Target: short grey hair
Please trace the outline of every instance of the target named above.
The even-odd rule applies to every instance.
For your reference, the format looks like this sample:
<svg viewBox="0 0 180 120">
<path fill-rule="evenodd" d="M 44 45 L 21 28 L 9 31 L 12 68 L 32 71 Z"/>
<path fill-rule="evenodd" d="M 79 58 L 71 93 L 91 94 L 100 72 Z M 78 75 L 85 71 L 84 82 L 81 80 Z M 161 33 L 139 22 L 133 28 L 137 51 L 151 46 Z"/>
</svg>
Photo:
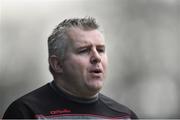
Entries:
<svg viewBox="0 0 180 120">
<path fill-rule="evenodd" d="M 49 58 L 52 55 L 56 55 L 61 59 L 59 60 L 63 60 L 65 55 L 65 52 L 67 45 L 66 45 L 69 38 L 68 35 L 68 31 L 70 28 L 77 27 L 83 30 L 88 30 L 99 29 L 99 26 L 96 21 L 95 18 L 91 17 L 86 17 L 82 18 L 76 18 L 66 19 L 60 23 L 58 25 L 53 31 L 51 35 L 49 36 L 48 41 L 48 46 Z M 51 65 L 50 67 L 50 71 L 52 72 Z"/>
</svg>

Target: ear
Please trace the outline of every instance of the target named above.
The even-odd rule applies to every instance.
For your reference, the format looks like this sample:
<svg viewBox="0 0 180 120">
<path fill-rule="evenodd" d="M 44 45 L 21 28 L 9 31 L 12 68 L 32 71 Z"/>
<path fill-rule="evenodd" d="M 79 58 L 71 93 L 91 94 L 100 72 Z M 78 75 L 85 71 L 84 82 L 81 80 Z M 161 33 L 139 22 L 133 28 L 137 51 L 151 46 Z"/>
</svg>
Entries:
<svg viewBox="0 0 180 120">
<path fill-rule="evenodd" d="M 62 73 L 63 72 L 62 65 L 62 61 L 59 60 L 61 59 L 57 56 L 55 55 L 53 55 L 49 57 L 49 64 L 55 73 Z"/>
</svg>

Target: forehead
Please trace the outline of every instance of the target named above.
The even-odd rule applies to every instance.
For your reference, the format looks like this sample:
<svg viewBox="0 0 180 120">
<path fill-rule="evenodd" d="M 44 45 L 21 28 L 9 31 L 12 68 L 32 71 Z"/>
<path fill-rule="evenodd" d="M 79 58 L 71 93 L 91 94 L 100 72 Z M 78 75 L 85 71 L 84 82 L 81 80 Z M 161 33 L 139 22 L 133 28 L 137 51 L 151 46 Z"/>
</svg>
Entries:
<svg viewBox="0 0 180 120">
<path fill-rule="evenodd" d="M 69 36 L 71 41 L 70 41 L 73 45 L 78 46 L 93 44 L 94 45 L 105 45 L 105 41 L 103 36 L 101 32 L 100 31 L 95 29 L 96 30 L 83 30 L 79 28 L 71 28 L 68 32 L 68 36 Z"/>
</svg>

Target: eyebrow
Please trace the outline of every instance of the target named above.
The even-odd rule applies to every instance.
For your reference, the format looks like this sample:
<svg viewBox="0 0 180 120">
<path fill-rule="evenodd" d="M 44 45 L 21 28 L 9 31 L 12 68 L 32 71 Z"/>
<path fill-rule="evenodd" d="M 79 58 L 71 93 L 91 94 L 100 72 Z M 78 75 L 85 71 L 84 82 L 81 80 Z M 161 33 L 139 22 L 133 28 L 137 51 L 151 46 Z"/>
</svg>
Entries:
<svg viewBox="0 0 180 120">
<path fill-rule="evenodd" d="M 83 45 L 85 46 L 81 46 L 75 47 L 75 49 L 88 48 L 93 46 L 91 45 Z M 105 45 L 103 44 L 101 45 L 96 45 L 97 48 L 105 48 Z"/>
<path fill-rule="evenodd" d="M 105 47 L 104 43 L 103 45 L 97 45 L 97 47 L 101 47 L 105 48 Z"/>
</svg>

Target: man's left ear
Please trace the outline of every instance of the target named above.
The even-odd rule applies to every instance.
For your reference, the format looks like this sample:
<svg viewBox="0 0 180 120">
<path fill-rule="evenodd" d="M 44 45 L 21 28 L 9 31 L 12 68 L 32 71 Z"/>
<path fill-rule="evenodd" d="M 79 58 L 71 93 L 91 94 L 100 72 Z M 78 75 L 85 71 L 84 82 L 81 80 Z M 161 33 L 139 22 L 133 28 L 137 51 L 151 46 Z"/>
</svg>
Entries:
<svg viewBox="0 0 180 120">
<path fill-rule="evenodd" d="M 54 55 L 53 55 L 49 57 L 49 64 L 55 73 L 62 73 L 62 71 L 63 73 L 62 62 L 58 56 Z"/>
</svg>

